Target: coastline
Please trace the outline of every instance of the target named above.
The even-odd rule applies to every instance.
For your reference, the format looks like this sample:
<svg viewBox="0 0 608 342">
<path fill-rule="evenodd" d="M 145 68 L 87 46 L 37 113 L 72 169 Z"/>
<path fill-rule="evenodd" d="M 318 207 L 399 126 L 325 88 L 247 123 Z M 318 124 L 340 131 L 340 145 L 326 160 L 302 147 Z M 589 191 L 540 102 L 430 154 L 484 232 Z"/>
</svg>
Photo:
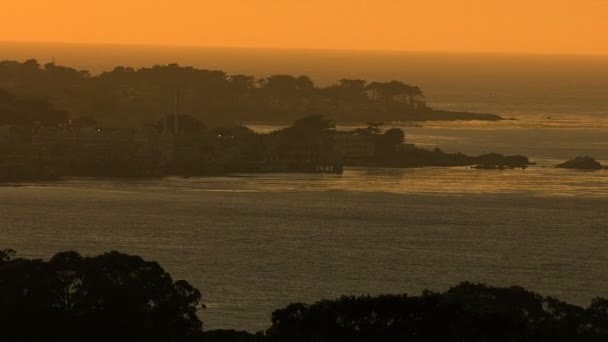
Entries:
<svg viewBox="0 0 608 342">
<path fill-rule="evenodd" d="M 517 120 L 512 118 L 506 118 L 498 114 L 463 111 L 455 111 L 435 109 L 430 109 L 425 112 L 413 112 L 397 117 L 389 116 L 384 118 L 380 117 L 375 120 L 381 122 L 398 122 L 404 125 L 410 124 L 416 127 L 425 122 L 451 122 L 460 121 L 464 122 L 477 121 L 483 121 L 494 122 L 510 120 Z M 263 127 L 274 127 L 278 129 L 289 126 L 292 122 L 280 120 L 245 120 L 240 123 L 248 127 L 262 126 Z M 340 126 L 364 126 L 365 124 L 361 121 L 345 119 L 340 121 Z"/>
<path fill-rule="evenodd" d="M 505 156 L 493 153 L 477 156 L 469 156 L 459 153 L 454 154 L 425 150 L 421 150 L 423 154 L 431 155 L 440 153 L 441 158 L 434 159 L 434 162 L 420 163 L 413 161 L 408 162 L 401 161 L 345 163 L 343 167 L 346 172 L 365 170 L 370 171 L 382 169 L 391 170 L 405 170 L 428 169 L 448 170 L 452 168 L 467 169 L 483 171 L 524 170 L 530 167 L 541 170 L 546 169 L 560 170 L 568 174 L 573 172 L 583 174 L 596 173 L 601 174 L 608 169 L 604 168 L 591 170 L 566 168 L 560 168 L 553 164 L 547 164 L 532 162 L 525 156 Z M 0 187 L 18 187 L 24 184 L 36 184 L 55 183 L 83 179 L 99 181 L 144 181 L 153 180 L 160 181 L 173 178 L 182 179 L 198 178 L 209 179 L 216 177 L 239 177 L 243 175 L 258 176 L 289 175 L 309 175 L 320 174 L 324 172 L 308 172 L 300 170 L 291 170 L 283 168 L 272 171 L 268 169 L 244 169 L 221 172 L 208 172 L 184 174 L 174 173 L 159 174 L 143 176 L 121 175 L 115 173 L 111 175 L 85 174 L 46 175 L 37 177 L 0 177 Z M 448 158 L 455 158 L 450 163 Z"/>
</svg>

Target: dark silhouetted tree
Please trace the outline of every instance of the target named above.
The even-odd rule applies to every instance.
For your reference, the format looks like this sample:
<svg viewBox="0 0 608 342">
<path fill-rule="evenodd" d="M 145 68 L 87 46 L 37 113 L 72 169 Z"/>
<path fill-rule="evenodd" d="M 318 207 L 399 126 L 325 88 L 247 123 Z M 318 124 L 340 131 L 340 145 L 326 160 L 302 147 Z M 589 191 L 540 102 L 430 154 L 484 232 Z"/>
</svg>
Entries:
<svg viewBox="0 0 608 342">
<path fill-rule="evenodd" d="M 203 325 L 195 313 L 201 297 L 200 292 L 184 281 L 176 281 L 155 262 L 146 261 L 139 257 L 113 252 L 94 257 L 84 257 L 74 252 L 58 253 L 48 261 L 7 258 L 11 253 L 4 251 L 0 268 L 0 334 L 5 341 L 184 341 L 200 334 Z"/>
<path fill-rule="evenodd" d="M 558 342 L 581 341 L 603 341 L 608 339 L 607 321 L 608 317 L 608 306 L 605 299 L 596 299 L 589 308 L 585 309 L 536 294 L 519 287 L 500 288 L 468 283 L 463 283 L 443 293 L 424 292 L 421 296 L 411 297 L 404 295 L 345 297 L 335 300 L 324 300 L 311 305 L 293 304 L 274 312 L 272 316 L 272 326 L 267 332 L 267 340 L 272 341 L 414 341 L 521 342 L 544 341 Z"/>
</svg>

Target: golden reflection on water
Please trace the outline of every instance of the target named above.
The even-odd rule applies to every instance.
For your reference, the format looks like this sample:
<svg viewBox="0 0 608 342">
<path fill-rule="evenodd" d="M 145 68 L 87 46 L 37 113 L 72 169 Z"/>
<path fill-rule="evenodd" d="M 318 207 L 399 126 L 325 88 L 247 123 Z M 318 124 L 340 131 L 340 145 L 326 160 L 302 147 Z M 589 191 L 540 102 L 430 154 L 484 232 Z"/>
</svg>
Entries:
<svg viewBox="0 0 608 342">
<path fill-rule="evenodd" d="M 348 168 L 343 175 L 267 175 L 263 176 L 251 175 L 236 182 L 248 189 L 259 191 L 341 191 L 364 192 L 380 192 L 414 194 L 434 193 L 439 194 L 483 194 L 518 193 L 539 196 L 608 196 L 608 171 L 575 171 L 543 167 L 531 167 L 527 169 L 502 170 L 479 170 L 463 167 L 443 168 L 392 169 L 380 168 Z"/>
<path fill-rule="evenodd" d="M 435 194 L 450 195 L 519 194 L 535 196 L 567 196 L 600 197 L 608 196 L 608 170 L 592 171 L 582 171 L 559 169 L 549 167 L 533 166 L 526 169 L 498 170 L 478 170 L 467 167 L 441 167 L 402 169 L 392 168 L 346 168 L 342 175 L 285 173 L 277 174 L 239 174 L 217 177 L 170 177 L 160 180 L 104 180 L 84 178 L 72 179 L 54 183 L 24 185 L 30 187 L 48 187 L 79 191 L 89 188 L 107 192 L 152 191 L 164 190 L 169 193 L 186 191 L 193 192 L 315 192 L 323 191 L 370 192 L 402 194 Z"/>
</svg>

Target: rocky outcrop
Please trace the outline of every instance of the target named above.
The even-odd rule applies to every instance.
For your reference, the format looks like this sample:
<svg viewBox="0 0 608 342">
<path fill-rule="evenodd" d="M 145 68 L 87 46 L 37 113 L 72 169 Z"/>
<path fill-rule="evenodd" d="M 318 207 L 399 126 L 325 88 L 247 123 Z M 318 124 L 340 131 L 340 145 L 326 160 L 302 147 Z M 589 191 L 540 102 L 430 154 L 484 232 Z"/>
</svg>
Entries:
<svg viewBox="0 0 608 342">
<path fill-rule="evenodd" d="M 573 159 L 567 161 L 556 166 L 558 168 L 572 169 L 587 170 L 599 170 L 607 168 L 607 167 L 603 165 L 593 158 L 589 156 L 580 156 Z"/>
</svg>

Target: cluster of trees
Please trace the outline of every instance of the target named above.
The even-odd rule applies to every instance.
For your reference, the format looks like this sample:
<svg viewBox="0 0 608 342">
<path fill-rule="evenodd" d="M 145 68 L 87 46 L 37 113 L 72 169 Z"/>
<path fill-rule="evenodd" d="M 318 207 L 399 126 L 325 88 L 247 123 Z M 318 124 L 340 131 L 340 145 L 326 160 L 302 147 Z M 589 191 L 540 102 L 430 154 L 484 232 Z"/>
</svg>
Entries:
<svg viewBox="0 0 608 342">
<path fill-rule="evenodd" d="M 374 121 L 366 122 L 367 127 L 355 129 L 352 133 L 359 135 L 361 135 L 373 137 L 375 143 L 376 161 L 387 161 L 394 160 L 400 156 L 396 152 L 395 147 L 401 144 L 405 141 L 405 134 L 403 130 L 399 128 L 390 128 L 385 131 L 382 127 L 385 123 Z"/>
<path fill-rule="evenodd" d="M 600 298 L 594 299 L 588 309 L 576 306 L 517 287 L 501 288 L 464 282 L 443 293 L 425 291 L 421 296 L 394 295 L 345 297 L 335 300 L 324 300 L 311 305 L 297 303 L 276 311 L 272 314 L 272 327 L 266 332 L 270 341 L 428 341 L 491 341 L 495 342 L 536 341 L 604 341 L 608 339 L 608 300 Z"/>
<path fill-rule="evenodd" d="M 312 115 L 301 119 L 296 120 L 293 125 L 273 133 L 273 135 L 278 136 L 277 142 L 278 148 L 278 157 L 282 160 L 290 160 L 299 159 L 300 162 L 308 160 L 321 161 L 330 159 L 328 154 L 332 149 L 334 142 L 333 136 L 336 132 L 335 123 L 321 115 Z"/>
<path fill-rule="evenodd" d="M 336 84 L 326 87 L 318 87 L 308 76 L 274 75 L 260 79 L 246 75 L 229 75 L 222 71 L 197 69 L 192 67 L 182 67 L 174 64 L 137 69 L 122 67 L 97 75 L 52 63 L 41 65 L 34 59 L 22 63 L 14 61 L 0 61 L 0 89 L 8 90 L 20 98 L 38 98 L 48 100 L 59 109 L 68 113 L 71 117 L 90 116 L 100 121 L 118 124 L 155 121 L 159 116 L 174 110 L 176 89 L 179 89 L 179 107 L 181 113 L 188 114 L 212 124 L 229 122 L 258 121 L 288 122 L 310 114 L 325 113 L 333 119 L 343 121 L 398 120 L 455 119 L 469 118 L 496 119 L 500 117 L 432 111 L 424 106 L 424 96 L 420 88 L 397 81 L 383 82 L 370 82 L 354 79 L 340 81 Z"/>
<path fill-rule="evenodd" d="M 114 252 L 92 257 L 84 257 L 74 252 L 59 253 L 47 261 L 16 258 L 13 250 L 0 251 L 0 335 L 8 341 L 231 341 L 305 342 L 320 341 L 388 341 L 529 342 L 536 341 L 559 342 L 583 341 L 596 342 L 608 340 L 608 300 L 596 297 L 587 309 L 516 287 L 502 288 L 464 282 L 442 293 L 426 291 L 420 296 L 396 295 L 345 297 L 334 300 L 324 300 L 311 305 L 299 303 L 292 304 L 273 313 L 271 327 L 265 332 L 252 333 L 220 330 L 203 332 L 203 324 L 197 316 L 201 294 L 185 281 L 176 281 L 156 263 L 137 257 Z"/>
<path fill-rule="evenodd" d="M 201 297 L 200 292 L 185 281 L 176 281 L 156 262 L 146 261 L 139 257 L 112 252 L 93 257 L 85 257 L 73 252 L 58 253 L 48 261 L 16 258 L 13 250 L 0 251 L 0 336 L 4 341 L 184 341 L 200 335 L 203 326 L 196 313 Z"/>
<path fill-rule="evenodd" d="M 10 93 L 4 90 L 0 89 L 0 126 L 5 125 L 30 126 L 33 125 L 52 125 L 65 122 L 67 119 L 67 112 L 56 110 L 48 101 L 37 99 L 25 99 L 21 100 L 17 99 Z"/>
</svg>

